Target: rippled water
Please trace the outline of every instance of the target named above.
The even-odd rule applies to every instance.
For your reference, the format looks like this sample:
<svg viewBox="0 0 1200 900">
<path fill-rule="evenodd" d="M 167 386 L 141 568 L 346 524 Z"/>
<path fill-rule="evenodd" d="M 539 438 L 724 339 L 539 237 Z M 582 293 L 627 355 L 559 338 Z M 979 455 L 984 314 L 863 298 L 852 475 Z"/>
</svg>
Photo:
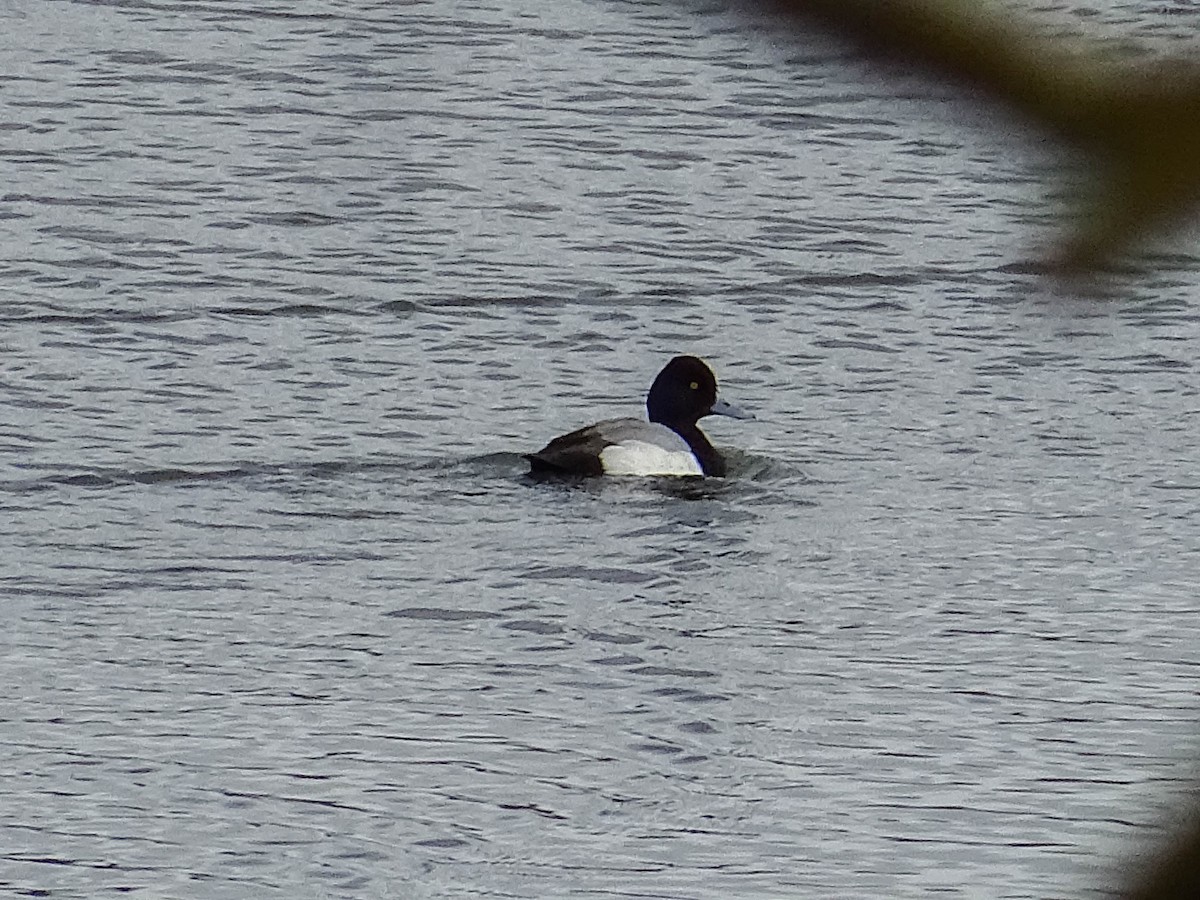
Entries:
<svg viewBox="0 0 1200 900">
<path fill-rule="evenodd" d="M 865 65 L 825 38 L 785 42 L 764 22 L 684 3 L 5 3 L 0 288 L 0 525 L 5 649 L 0 658 L 0 889 L 16 896 L 279 897 L 1100 897 L 1194 771 L 1198 671 L 1197 258 L 1154 257 L 1089 297 L 1059 291 L 1024 264 L 1054 235 L 1060 157 L 1009 123 L 911 75 Z M 653 373 L 678 351 L 711 359 L 726 395 L 756 409 L 759 420 L 707 426 L 733 457 L 732 478 L 702 484 L 628 480 L 575 486 L 529 482 L 518 454 L 592 418 L 636 412 Z M 1196 23 L 1178 8 L 1111 6 L 1100 18 L 1143 35 L 1183 38 Z M 1095 17 L 1064 7 L 1062 18 L 1095 28 Z"/>
</svg>

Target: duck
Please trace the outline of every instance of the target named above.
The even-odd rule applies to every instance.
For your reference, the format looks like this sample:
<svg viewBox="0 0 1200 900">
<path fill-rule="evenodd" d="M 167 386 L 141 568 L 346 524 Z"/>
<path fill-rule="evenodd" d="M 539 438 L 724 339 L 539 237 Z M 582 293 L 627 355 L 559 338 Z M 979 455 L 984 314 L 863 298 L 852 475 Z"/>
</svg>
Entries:
<svg viewBox="0 0 1200 900">
<path fill-rule="evenodd" d="M 531 465 L 531 476 L 692 476 L 725 477 L 728 469 L 726 458 L 717 450 L 696 423 L 710 414 L 740 419 L 754 418 L 747 412 L 718 396 L 715 374 L 706 362 L 695 356 L 683 355 L 672 358 L 655 377 L 646 398 L 647 421 L 635 418 L 618 418 L 605 420 L 552 439 L 542 450 L 524 455 Z"/>
</svg>

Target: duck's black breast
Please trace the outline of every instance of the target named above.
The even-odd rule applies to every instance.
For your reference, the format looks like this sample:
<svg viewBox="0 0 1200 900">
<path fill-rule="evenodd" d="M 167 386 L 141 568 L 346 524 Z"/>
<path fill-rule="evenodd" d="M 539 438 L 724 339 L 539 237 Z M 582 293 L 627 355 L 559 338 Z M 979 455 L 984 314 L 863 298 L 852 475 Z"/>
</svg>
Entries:
<svg viewBox="0 0 1200 900">
<path fill-rule="evenodd" d="M 727 470 L 727 466 L 725 458 L 712 444 L 706 435 L 695 423 L 671 426 L 673 430 L 687 443 L 702 469 L 705 476 L 712 477 L 725 477 Z"/>
</svg>

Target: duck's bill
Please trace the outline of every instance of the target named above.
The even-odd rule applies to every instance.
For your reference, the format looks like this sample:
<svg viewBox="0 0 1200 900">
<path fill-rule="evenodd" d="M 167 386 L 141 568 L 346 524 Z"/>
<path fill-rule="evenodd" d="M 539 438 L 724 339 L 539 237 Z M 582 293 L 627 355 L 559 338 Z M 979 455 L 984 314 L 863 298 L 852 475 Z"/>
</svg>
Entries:
<svg viewBox="0 0 1200 900">
<path fill-rule="evenodd" d="M 752 413 L 723 399 L 718 397 L 710 410 L 710 414 L 726 416 L 737 419 L 753 419 L 756 417 Z"/>
</svg>

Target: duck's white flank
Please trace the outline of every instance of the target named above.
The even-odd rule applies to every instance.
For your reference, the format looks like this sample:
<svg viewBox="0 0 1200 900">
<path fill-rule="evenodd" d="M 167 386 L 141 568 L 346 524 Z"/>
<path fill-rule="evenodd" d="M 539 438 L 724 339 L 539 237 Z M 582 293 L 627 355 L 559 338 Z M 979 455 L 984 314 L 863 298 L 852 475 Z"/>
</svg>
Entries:
<svg viewBox="0 0 1200 900">
<path fill-rule="evenodd" d="M 632 439 L 608 446 L 599 455 L 606 475 L 648 476 L 652 475 L 673 476 L 703 475 L 703 471 L 697 459 L 683 441 L 675 437 L 685 449 L 680 450 L 667 448 L 654 443 Z"/>
</svg>

